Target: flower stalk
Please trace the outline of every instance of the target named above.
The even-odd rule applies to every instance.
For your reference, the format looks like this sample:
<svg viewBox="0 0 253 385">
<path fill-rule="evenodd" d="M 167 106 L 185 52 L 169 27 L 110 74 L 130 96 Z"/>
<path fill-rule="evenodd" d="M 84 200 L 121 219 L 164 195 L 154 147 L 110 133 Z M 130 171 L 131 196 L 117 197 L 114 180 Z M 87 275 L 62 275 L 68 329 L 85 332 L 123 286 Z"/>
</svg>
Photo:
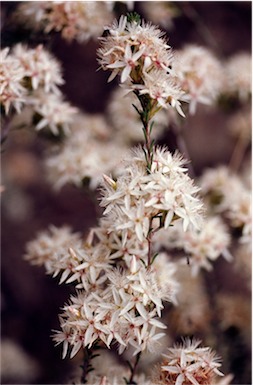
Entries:
<svg viewBox="0 0 253 385">
<path fill-rule="evenodd" d="M 136 359 L 133 365 L 131 365 L 131 363 L 129 361 L 127 362 L 129 367 L 131 371 L 131 374 L 129 379 L 128 381 L 125 377 L 126 385 L 136 385 L 138 384 L 134 381 L 134 377 L 136 373 L 137 367 L 141 357 L 141 353 L 143 352 L 139 352 L 136 356 Z"/>
</svg>

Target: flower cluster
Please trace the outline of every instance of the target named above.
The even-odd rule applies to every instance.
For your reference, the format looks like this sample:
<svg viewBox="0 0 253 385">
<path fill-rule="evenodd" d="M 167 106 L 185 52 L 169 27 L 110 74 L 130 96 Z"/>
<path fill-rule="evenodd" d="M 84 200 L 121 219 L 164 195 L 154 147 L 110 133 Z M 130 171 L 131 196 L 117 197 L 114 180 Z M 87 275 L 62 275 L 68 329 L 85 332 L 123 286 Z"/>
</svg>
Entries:
<svg viewBox="0 0 253 385">
<path fill-rule="evenodd" d="M 60 64 L 53 56 L 40 45 L 35 48 L 28 48 L 20 44 L 13 48 L 12 53 L 7 47 L 1 52 L 2 58 L 0 80 L 1 95 L 0 100 L 7 115 L 13 106 L 18 113 L 24 105 L 30 106 L 34 113 L 35 125 L 36 131 L 48 127 L 56 136 L 61 128 L 67 134 L 69 125 L 72 121 L 73 116 L 76 112 L 76 109 L 72 107 L 66 102 L 64 102 L 59 88 L 64 82 L 62 77 Z"/>
<path fill-rule="evenodd" d="M 182 49 L 182 50 L 175 53 L 175 61 L 177 80 L 180 86 L 185 93 L 184 99 L 190 103 L 189 110 L 191 114 L 194 114 L 198 103 L 208 104 L 213 104 L 221 91 L 223 76 L 222 67 L 220 63 L 209 50 L 203 47 L 193 45 L 189 45 Z"/>
<path fill-rule="evenodd" d="M 223 214 L 228 219 L 231 226 L 242 230 L 242 239 L 244 242 L 251 243 L 252 222 L 251 203 L 251 193 L 243 181 L 237 175 L 230 172 L 228 168 L 222 166 L 215 169 L 207 169 L 201 179 L 202 192 L 206 198 L 211 210 L 217 213 Z"/>
<path fill-rule="evenodd" d="M 221 366 L 219 357 L 208 347 L 198 347 L 202 341 L 186 339 L 183 343 L 172 348 L 168 349 L 168 353 L 165 357 L 160 367 L 158 367 L 153 380 L 157 384 L 161 385 L 178 384 L 208 385 L 216 383 L 218 376 L 223 376 L 223 375 L 218 368 Z"/>
<path fill-rule="evenodd" d="M 119 353 L 122 353 L 129 344 L 135 349 L 135 354 L 146 349 L 150 351 L 154 349 L 158 339 L 162 337 L 164 333 L 156 333 L 157 328 L 166 328 L 164 324 L 157 320 L 157 316 L 161 317 L 161 311 L 163 307 L 162 300 L 173 301 L 174 289 L 172 284 L 171 292 L 163 290 L 163 286 L 159 284 L 157 271 L 152 269 L 146 270 L 144 266 L 137 262 L 136 258 L 133 255 L 132 259 L 131 268 L 122 270 L 115 268 L 107 272 L 107 276 L 108 282 L 106 287 L 98 286 L 89 293 L 82 292 L 76 297 L 71 297 L 71 303 L 64 308 L 64 313 L 60 316 L 62 332 L 57 332 L 53 339 L 58 343 L 63 342 L 64 346 L 63 355 L 65 358 L 69 345 L 71 349 L 71 358 L 75 355 L 81 347 L 91 347 L 94 342 L 99 339 L 109 348 L 112 342 L 117 342 L 119 345 Z M 86 267 L 85 263 L 77 268 L 80 269 Z"/>
<path fill-rule="evenodd" d="M 143 152 L 139 148 L 134 152 L 132 157 L 127 161 L 126 160 L 121 174 L 116 182 L 106 180 L 101 206 L 106 207 L 105 213 L 111 224 L 111 231 L 129 229 L 132 233 L 136 233 L 139 240 L 142 241 L 147 238 L 151 228 L 156 229 L 163 227 L 166 229 L 172 224 L 175 219 L 182 218 L 184 231 L 190 226 L 198 228 L 201 218 L 202 204 L 196 195 L 199 190 L 192 182 L 185 172 L 184 161 L 179 154 L 172 155 L 168 150 L 156 148 L 154 154 L 151 172 L 147 175 L 146 162 Z"/>
<path fill-rule="evenodd" d="M 26 90 L 22 84 L 22 81 L 24 77 L 24 73 L 23 69 L 20 65 L 19 60 L 12 57 L 9 53 L 9 48 L 4 48 L 0 53 L 0 59 L 1 63 L 0 70 L 0 102 L 3 106 L 7 115 L 12 105 L 16 111 L 20 113 L 22 105 L 25 104 Z"/>
<path fill-rule="evenodd" d="M 71 123 L 71 108 L 64 104 L 56 106 L 61 94 L 58 88 L 63 82 L 59 65 L 52 60 L 52 66 L 47 62 L 50 58 L 40 46 L 32 50 L 19 46 L 12 51 L 25 73 L 20 83 L 26 92 L 38 119 L 37 130 L 47 127 L 56 135 L 61 128 L 66 132 L 70 125 L 70 136 L 54 147 L 46 163 L 49 176 L 58 188 L 69 182 L 81 187 L 88 179 L 91 188 L 96 188 L 101 183 L 101 206 L 104 210 L 103 215 L 85 238 L 66 227 L 58 228 L 52 226 L 27 245 L 26 259 L 37 265 L 44 265 L 48 274 L 59 277 L 60 283 L 73 284 L 75 292 L 62 310 L 60 317 L 61 330 L 55 332 L 53 338 L 57 345 L 63 343 L 63 359 L 69 353 L 72 359 L 82 348 L 88 355 L 83 367 L 83 382 L 104 385 L 121 384 L 122 373 L 102 373 L 88 374 L 95 349 L 116 344 L 119 352 L 136 356 L 135 364 L 129 362 L 130 376 L 126 375 L 125 382 L 155 385 L 215 385 L 222 374 L 219 370 L 221 364 L 210 348 L 199 348 L 200 341 L 186 339 L 183 344 L 169 349 L 162 363 L 158 364 L 151 380 L 137 376 L 136 369 L 141 352 L 156 352 L 166 326 L 161 318 L 165 303 L 178 304 L 178 290 L 181 289 L 181 308 L 177 313 L 179 327 L 188 323 L 188 332 L 197 330 L 206 331 L 203 322 L 212 323 L 206 294 L 202 295 L 201 269 L 211 270 L 213 262 L 221 255 L 230 260 L 231 256 L 228 250 L 231 239 L 226 226 L 216 214 L 221 214 L 233 226 L 242 230 L 242 240 L 248 240 L 250 231 L 249 192 L 240 180 L 223 170 L 220 177 L 207 175 L 202 178 L 209 217 L 202 221 L 203 207 L 198 188 L 187 174 L 186 162 L 178 152 L 172 153 L 165 147 L 155 146 L 152 140 L 153 116 L 158 115 L 158 132 L 178 114 L 184 115 L 180 105 L 182 100 L 190 102 L 190 112 L 195 113 L 197 103 L 212 104 L 221 92 L 222 82 L 221 66 L 209 51 L 199 47 L 189 46 L 179 52 L 175 61 L 163 33 L 158 28 L 139 20 L 137 14 L 129 14 L 105 29 L 98 52 L 101 69 L 112 71 L 109 81 L 119 75 L 122 89 L 132 92 L 130 101 L 135 107 L 135 117 L 118 99 L 123 99 L 121 90 L 116 91 L 105 115 L 79 114 Z M 64 38 L 83 41 L 96 34 L 101 25 L 91 16 L 98 6 L 105 10 L 106 4 L 75 2 L 47 2 L 31 7 L 30 11 L 43 26 L 45 32 L 61 31 Z M 172 261 L 171 256 L 190 257 L 191 281 L 188 268 L 184 287 L 175 277 L 179 270 L 187 267 Z M 183 290 L 190 291 L 193 296 L 202 299 L 197 305 L 188 304 Z M 140 139 L 141 127 L 144 135 L 143 145 L 129 152 L 129 144 Z M 14 104 L 17 110 L 22 102 L 22 89 L 13 88 L 21 99 Z M 187 320 L 181 320 L 182 306 Z M 224 385 L 229 383 L 231 377 L 224 379 Z M 128 131 L 125 136 L 121 124 Z M 204 312 L 202 321 L 196 320 Z M 22 10 L 29 15 L 25 5 Z M 137 121 L 138 114 L 143 127 Z"/>
<path fill-rule="evenodd" d="M 120 75 L 120 81 L 129 89 L 142 96 L 147 95 L 150 101 L 151 115 L 155 113 L 157 109 L 161 108 L 175 107 L 180 114 L 184 116 L 180 102 L 183 96 L 183 92 L 176 86 L 171 76 L 173 61 L 173 57 L 170 49 L 161 31 L 157 28 L 149 24 L 142 23 L 138 20 L 128 21 L 127 18 L 122 16 L 117 24 L 116 20 L 108 29 L 108 36 L 101 38 L 101 47 L 98 51 L 99 61 L 103 70 L 112 70 L 109 80 L 111 80 L 118 75 Z"/>
<path fill-rule="evenodd" d="M 26 22 L 31 28 L 42 29 L 46 33 L 53 31 L 60 32 L 63 38 L 69 41 L 75 39 L 80 42 L 88 41 L 91 37 L 96 38 L 102 34 L 104 24 L 111 22 L 112 15 L 106 2 L 88 2 L 82 1 L 74 2 L 56 1 L 58 2 L 47 1 L 42 2 L 36 2 L 24 3 L 19 6 L 17 13 L 17 15 L 21 22 Z"/>
</svg>

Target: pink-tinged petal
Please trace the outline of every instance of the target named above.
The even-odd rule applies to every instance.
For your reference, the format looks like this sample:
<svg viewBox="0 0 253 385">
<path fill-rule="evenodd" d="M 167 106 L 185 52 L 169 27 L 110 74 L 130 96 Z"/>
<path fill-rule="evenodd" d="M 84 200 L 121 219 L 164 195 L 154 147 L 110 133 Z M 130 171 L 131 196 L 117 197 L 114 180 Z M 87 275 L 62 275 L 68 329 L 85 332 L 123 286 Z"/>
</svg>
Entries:
<svg viewBox="0 0 253 385">
<path fill-rule="evenodd" d="M 132 55 L 132 58 L 133 62 L 137 61 L 142 55 L 143 54 L 145 50 L 145 46 L 142 47 L 142 48 Z"/>
<path fill-rule="evenodd" d="M 183 374 L 180 374 L 177 378 L 176 383 L 175 381 L 175 385 L 182 385 L 184 381 L 185 377 Z"/>
<path fill-rule="evenodd" d="M 121 68 L 125 66 L 125 63 L 122 61 L 119 60 L 115 62 L 106 66 L 111 69 Z"/>
<path fill-rule="evenodd" d="M 130 268 L 131 274 L 135 274 L 137 271 L 137 264 L 136 257 L 134 254 L 131 259 Z"/>
<path fill-rule="evenodd" d="M 94 327 L 91 325 L 89 325 L 89 326 L 85 333 L 84 345 L 86 346 L 90 344 L 92 336 L 92 335 L 94 332 Z"/>
<path fill-rule="evenodd" d="M 173 210 L 169 210 L 166 216 L 164 224 L 164 228 L 167 229 L 168 229 L 169 225 L 170 225 L 173 218 L 174 214 Z"/>
<path fill-rule="evenodd" d="M 119 334 L 120 333 L 114 333 L 114 336 L 115 338 L 121 345 L 126 346 L 126 343 L 124 342 Z"/>
<path fill-rule="evenodd" d="M 69 275 L 71 271 L 68 269 L 64 271 L 62 275 L 59 283 L 61 284 L 62 283 L 66 280 Z"/>
<path fill-rule="evenodd" d="M 89 306 L 84 303 L 83 306 L 83 310 L 84 308 L 85 315 L 87 318 L 88 319 L 92 319 L 93 315 L 89 307 Z"/>
<path fill-rule="evenodd" d="M 155 334 L 152 338 L 152 340 L 156 341 L 165 336 L 166 336 L 166 333 L 159 333 Z"/>
<path fill-rule="evenodd" d="M 118 74 L 119 71 L 118 70 L 114 70 L 114 72 L 113 70 L 107 81 L 108 83 L 112 81 Z"/>
<path fill-rule="evenodd" d="M 77 344 L 76 342 L 71 352 L 70 357 L 71 358 L 73 358 L 75 356 L 82 346 L 82 341 L 78 341 Z"/>
<path fill-rule="evenodd" d="M 141 316 L 142 316 L 144 320 L 147 320 L 148 318 L 148 316 L 147 318 L 148 314 L 144 307 L 141 303 L 136 303 L 136 308 Z"/>
<path fill-rule="evenodd" d="M 152 325 L 162 329 L 166 329 L 168 327 L 161 322 L 154 318 L 152 319 L 148 322 Z"/>
<path fill-rule="evenodd" d="M 125 50 L 124 58 L 127 60 L 125 61 L 127 61 L 132 59 L 132 53 L 131 48 L 129 44 L 127 44 Z"/>
<path fill-rule="evenodd" d="M 193 385 L 200 385 L 198 381 L 189 373 L 186 372 L 185 375 Z"/>
<path fill-rule="evenodd" d="M 94 266 L 90 266 L 89 270 L 91 279 L 91 283 L 95 283 L 96 281 L 96 270 Z"/>
<path fill-rule="evenodd" d="M 68 342 L 66 341 L 63 342 L 63 346 L 62 359 L 64 359 L 66 357 L 68 349 Z"/>
<path fill-rule="evenodd" d="M 176 374 L 181 372 L 180 371 L 181 369 L 175 366 L 165 365 L 166 366 L 162 366 L 162 370 L 165 371 L 169 371 L 167 372 L 172 373 Z"/>
<path fill-rule="evenodd" d="M 134 303 L 133 302 L 129 302 L 120 313 L 119 315 L 121 316 L 128 312 L 130 310 L 134 307 Z"/>
<path fill-rule="evenodd" d="M 143 233 L 142 225 L 139 223 L 137 223 L 135 227 L 136 234 L 139 240 L 140 241 L 142 242 L 144 238 Z"/>
<path fill-rule="evenodd" d="M 121 83 L 123 83 L 128 79 L 130 74 L 132 70 L 131 66 L 127 65 L 126 65 L 122 72 L 121 77 Z"/>
</svg>

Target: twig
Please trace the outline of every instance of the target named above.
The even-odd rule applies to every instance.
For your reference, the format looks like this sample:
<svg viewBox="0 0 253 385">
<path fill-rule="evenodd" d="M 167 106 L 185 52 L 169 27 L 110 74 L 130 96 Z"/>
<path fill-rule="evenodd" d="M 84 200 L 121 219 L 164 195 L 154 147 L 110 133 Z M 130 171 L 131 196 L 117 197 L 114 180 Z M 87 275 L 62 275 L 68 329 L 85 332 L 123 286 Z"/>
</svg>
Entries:
<svg viewBox="0 0 253 385">
<path fill-rule="evenodd" d="M 239 169 L 243 159 L 246 149 L 247 145 L 247 141 L 241 136 L 240 136 L 237 141 L 230 159 L 229 165 L 229 169 L 234 172 L 237 172 Z"/>
<path fill-rule="evenodd" d="M 126 385 L 137 385 L 137 383 L 133 381 L 134 377 L 135 376 L 137 367 L 140 360 L 141 354 L 143 352 L 139 352 L 136 357 L 136 358 L 135 362 L 133 366 L 129 363 L 128 362 L 131 371 L 131 375 L 129 379 L 126 383 L 128 384 Z"/>
</svg>

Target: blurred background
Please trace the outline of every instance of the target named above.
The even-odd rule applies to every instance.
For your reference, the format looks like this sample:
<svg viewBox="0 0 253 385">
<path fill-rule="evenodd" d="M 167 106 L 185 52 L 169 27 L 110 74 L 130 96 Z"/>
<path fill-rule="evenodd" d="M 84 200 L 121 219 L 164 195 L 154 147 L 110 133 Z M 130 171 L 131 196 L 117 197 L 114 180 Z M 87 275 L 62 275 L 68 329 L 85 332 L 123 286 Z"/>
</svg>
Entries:
<svg viewBox="0 0 253 385">
<path fill-rule="evenodd" d="M 68 299 L 72 289 L 66 285 L 59 285 L 58 280 L 46 275 L 44 268 L 33 267 L 23 259 L 26 243 L 34 238 L 39 231 L 47 229 L 50 224 L 57 226 L 70 225 L 74 230 L 85 234 L 89 228 L 97 223 L 97 211 L 92 198 L 87 190 L 68 184 L 56 192 L 48 181 L 43 161 L 51 140 L 28 129 L 10 131 L 2 149 L 2 180 L 3 190 L 1 194 L 2 214 L 1 305 L 2 329 L 1 327 L 2 347 L 1 383 L 33 384 L 45 384 L 64 383 L 72 369 L 79 361 L 61 360 L 61 347 L 55 348 L 51 338 L 52 330 L 59 329 L 58 315 L 61 308 Z M 21 2 L 2 2 L 1 4 L 2 34 L 2 48 L 22 42 L 33 47 L 40 43 L 44 43 L 61 63 L 65 82 L 62 89 L 68 101 L 82 111 L 90 114 L 103 113 L 113 90 L 117 87 L 117 80 L 107 84 L 108 74 L 98 70 L 96 51 L 99 45 L 96 39 L 81 43 L 75 41 L 67 42 L 57 33 L 47 35 L 27 29 L 22 23 L 16 24 L 12 18 Z M 222 61 L 239 52 L 251 52 L 251 2 L 244 1 L 208 2 L 199 2 L 168 2 L 173 15 L 163 21 L 162 29 L 166 30 L 170 45 L 176 50 L 190 43 L 210 48 Z M 243 272 L 235 269 L 233 265 L 222 260 L 217 263 L 207 279 L 216 282 L 215 289 L 221 293 L 225 302 L 230 301 L 227 316 L 230 320 L 219 331 L 226 354 L 224 365 L 226 373 L 234 373 L 233 384 L 251 384 L 251 290 Z M 229 163 L 235 144 L 235 138 L 228 133 L 227 126 L 233 109 L 212 108 L 199 105 L 195 115 L 187 116 L 183 133 L 192 167 L 197 176 L 201 174 L 205 168 Z M 153 20 L 146 2 L 128 2 L 132 4 L 117 3 L 113 5 L 116 16 L 129 11 L 129 6 L 147 20 L 159 24 L 158 20 Z M 159 143 L 167 144 L 168 148 L 173 151 L 178 147 L 175 132 L 167 129 L 159 139 Z M 249 144 L 244 155 L 244 162 L 250 162 L 251 149 Z M 177 338 L 177 332 L 172 326 L 172 340 Z"/>
</svg>

